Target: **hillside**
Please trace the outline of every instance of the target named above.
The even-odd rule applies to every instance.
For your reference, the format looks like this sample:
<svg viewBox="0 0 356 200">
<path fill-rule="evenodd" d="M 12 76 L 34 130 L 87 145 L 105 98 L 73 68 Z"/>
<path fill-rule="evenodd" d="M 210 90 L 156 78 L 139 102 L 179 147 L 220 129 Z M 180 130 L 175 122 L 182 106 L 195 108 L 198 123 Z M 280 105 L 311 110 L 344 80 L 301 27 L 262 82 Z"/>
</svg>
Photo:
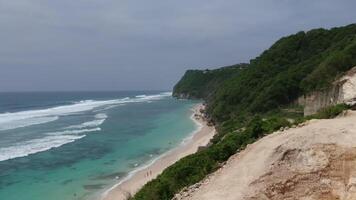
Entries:
<svg viewBox="0 0 356 200">
<path fill-rule="evenodd" d="M 144 186 L 132 199 L 138 199 L 143 200 L 170 199 L 185 187 L 192 185 L 202 180 L 209 174 L 221 168 L 228 159 L 237 152 L 242 150 L 249 144 L 253 143 L 266 135 L 274 132 L 284 127 L 293 127 L 307 120 L 315 118 L 322 119 L 335 117 L 350 106 L 338 101 L 324 104 L 309 116 L 305 117 L 303 112 L 305 104 L 299 103 L 301 98 L 306 98 L 310 93 L 329 91 L 333 86 L 335 81 L 340 79 L 349 70 L 356 65 L 356 24 L 345 26 L 328 30 L 324 29 L 317 29 L 306 32 L 302 32 L 282 38 L 256 58 L 251 60 L 247 67 L 230 67 L 213 70 L 195 71 L 188 71 L 176 85 L 173 93 L 174 97 L 199 98 L 204 99 L 207 103 L 206 116 L 215 123 L 218 133 L 211 142 L 209 147 L 182 159 L 167 169 L 155 179 Z"/>
<path fill-rule="evenodd" d="M 284 131 L 278 131 L 261 139 L 253 144 L 249 145 L 245 150 L 231 157 L 221 169 L 211 175 L 200 183 L 196 184 L 192 187 L 176 196 L 176 200 L 207 200 L 211 199 L 218 200 L 278 200 L 293 199 L 324 200 L 335 200 L 337 199 L 348 200 L 356 199 L 356 127 L 353 125 L 356 120 L 356 111 L 348 111 L 346 116 L 335 119 L 321 120 L 314 120 L 291 129 Z"/>
<path fill-rule="evenodd" d="M 253 113 L 263 113 L 274 109 L 279 108 L 292 102 L 300 96 L 316 90 L 322 90 L 328 87 L 333 80 L 339 75 L 356 65 L 356 24 L 328 30 L 322 29 L 317 29 L 306 32 L 300 32 L 296 34 L 282 38 L 265 51 L 258 57 L 251 60 L 249 66 L 244 70 L 221 83 L 215 86 L 218 87 L 202 97 L 209 100 L 209 112 L 215 120 L 221 122 L 240 116 L 242 112 Z M 179 86 L 184 85 L 206 85 L 206 79 L 213 80 L 208 84 L 214 84 L 214 78 L 208 77 L 202 81 L 196 70 L 194 75 L 188 72 L 174 88 L 174 95 L 177 96 L 182 93 Z M 183 91 L 185 95 L 195 94 L 196 90 Z"/>
<path fill-rule="evenodd" d="M 237 76 L 243 70 L 249 65 L 247 64 L 237 64 L 232 66 L 228 66 L 212 70 L 188 70 L 184 75 L 180 81 L 175 85 L 174 90 L 173 96 L 180 98 L 193 98 L 200 99 L 209 97 L 212 94 L 219 88 L 221 84 L 230 78 Z"/>
</svg>

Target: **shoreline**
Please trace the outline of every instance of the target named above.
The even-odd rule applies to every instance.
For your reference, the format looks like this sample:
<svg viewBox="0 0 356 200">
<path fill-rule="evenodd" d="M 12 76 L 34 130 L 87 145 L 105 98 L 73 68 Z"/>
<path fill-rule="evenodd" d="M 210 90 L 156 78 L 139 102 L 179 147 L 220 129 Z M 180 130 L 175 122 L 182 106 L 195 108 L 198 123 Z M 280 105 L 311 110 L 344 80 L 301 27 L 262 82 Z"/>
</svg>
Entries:
<svg viewBox="0 0 356 200">
<path fill-rule="evenodd" d="M 148 182 L 155 178 L 164 171 L 163 170 L 170 166 L 182 158 L 188 155 L 195 153 L 202 146 L 206 146 L 216 133 L 214 126 L 208 126 L 207 122 L 202 115 L 203 114 L 199 111 L 204 108 L 203 104 L 199 104 L 194 106 L 193 111 L 191 118 L 198 126 L 196 130 L 189 136 L 182 141 L 178 146 L 159 156 L 151 161 L 146 165 L 140 168 L 136 169 L 129 173 L 127 177 L 122 180 L 103 193 L 100 198 L 102 200 L 125 200 L 129 197 L 135 194 L 140 189 Z"/>
</svg>

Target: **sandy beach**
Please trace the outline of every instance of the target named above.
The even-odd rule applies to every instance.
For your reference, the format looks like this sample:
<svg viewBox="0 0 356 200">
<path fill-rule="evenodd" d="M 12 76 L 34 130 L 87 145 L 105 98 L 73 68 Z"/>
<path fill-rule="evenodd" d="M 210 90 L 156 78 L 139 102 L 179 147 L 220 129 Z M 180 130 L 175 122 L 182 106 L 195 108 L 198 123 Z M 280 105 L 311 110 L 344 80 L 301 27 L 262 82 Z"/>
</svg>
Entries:
<svg viewBox="0 0 356 200">
<path fill-rule="evenodd" d="M 129 178 L 121 183 L 116 185 L 102 195 L 102 200 L 126 200 L 130 196 L 134 194 L 145 184 L 159 175 L 165 169 L 169 166 L 173 164 L 177 161 L 186 156 L 192 154 L 196 152 L 200 146 L 206 146 L 215 133 L 215 128 L 211 126 L 208 126 L 207 122 L 203 119 L 202 114 L 200 110 L 205 108 L 202 104 L 199 104 L 193 108 L 194 112 L 192 116 L 192 119 L 199 124 L 199 128 L 194 134 L 191 139 L 185 141 L 181 145 L 174 149 L 168 152 L 153 163 L 147 167 L 143 169 L 138 171 Z"/>
</svg>

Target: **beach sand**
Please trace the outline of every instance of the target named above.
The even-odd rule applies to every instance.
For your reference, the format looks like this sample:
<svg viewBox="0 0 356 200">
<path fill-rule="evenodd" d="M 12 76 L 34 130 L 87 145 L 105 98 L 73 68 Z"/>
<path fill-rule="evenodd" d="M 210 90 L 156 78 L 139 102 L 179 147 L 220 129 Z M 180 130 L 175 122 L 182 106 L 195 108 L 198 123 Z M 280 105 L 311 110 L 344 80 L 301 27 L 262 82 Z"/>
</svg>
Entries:
<svg viewBox="0 0 356 200">
<path fill-rule="evenodd" d="M 202 114 L 200 110 L 205 108 L 202 104 L 199 104 L 193 108 L 194 112 L 192 118 L 201 126 L 195 133 L 190 140 L 185 141 L 183 144 L 172 150 L 167 153 L 154 162 L 154 163 L 143 169 L 138 171 L 134 174 L 127 180 L 115 186 L 103 194 L 102 200 L 126 200 L 130 196 L 134 194 L 145 184 L 159 175 L 162 171 L 182 158 L 193 153 L 197 152 L 198 148 L 202 146 L 206 146 L 213 137 L 216 132 L 214 126 L 208 126 L 207 122 L 203 119 Z"/>
</svg>

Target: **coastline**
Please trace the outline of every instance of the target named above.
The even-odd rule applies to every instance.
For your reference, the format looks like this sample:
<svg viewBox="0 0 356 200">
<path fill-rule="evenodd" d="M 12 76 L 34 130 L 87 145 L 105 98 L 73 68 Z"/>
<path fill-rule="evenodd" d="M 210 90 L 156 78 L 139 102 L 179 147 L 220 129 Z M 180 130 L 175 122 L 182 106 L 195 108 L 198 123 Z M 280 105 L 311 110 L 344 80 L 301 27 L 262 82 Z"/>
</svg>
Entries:
<svg viewBox="0 0 356 200">
<path fill-rule="evenodd" d="M 191 118 L 198 126 L 197 130 L 193 132 L 191 136 L 184 139 L 180 145 L 164 154 L 151 161 L 149 164 L 132 172 L 124 179 L 102 194 L 100 200 L 125 200 L 132 195 L 133 195 L 148 182 L 156 177 L 163 172 L 163 170 L 170 166 L 182 158 L 188 155 L 195 153 L 202 146 L 206 146 L 216 133 L 214 126 L 208 126 L 207 122 L 202 116 L 200 110 L 204 108 L 203 104 L 199 104 L 193 107 L 193 113 Z"/>
</svg>

